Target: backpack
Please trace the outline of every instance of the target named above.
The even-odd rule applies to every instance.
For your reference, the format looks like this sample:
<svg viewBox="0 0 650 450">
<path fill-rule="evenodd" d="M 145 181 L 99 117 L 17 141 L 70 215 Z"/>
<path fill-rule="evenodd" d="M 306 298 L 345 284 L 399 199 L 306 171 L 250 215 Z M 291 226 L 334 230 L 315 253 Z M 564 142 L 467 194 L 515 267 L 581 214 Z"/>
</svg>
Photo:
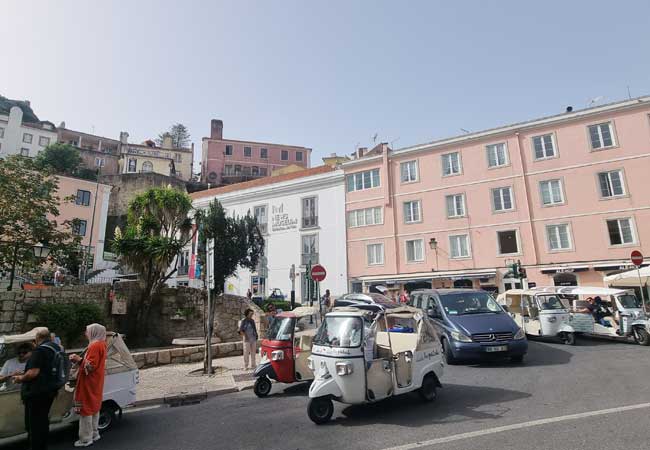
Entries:
<svg viewBox="0 0 650 450">
<path fill-rule="evenodd" d="M 47 385 L 50 391 L 57 391 L 67 383 L 69 375 L 70 369 L 69 361 L 66 357 L 65 353 L 55 344 L 45 343 L 40 346 L 50 350 L 53 354 L 49 373 L 47 375 Z"/>
</svg>

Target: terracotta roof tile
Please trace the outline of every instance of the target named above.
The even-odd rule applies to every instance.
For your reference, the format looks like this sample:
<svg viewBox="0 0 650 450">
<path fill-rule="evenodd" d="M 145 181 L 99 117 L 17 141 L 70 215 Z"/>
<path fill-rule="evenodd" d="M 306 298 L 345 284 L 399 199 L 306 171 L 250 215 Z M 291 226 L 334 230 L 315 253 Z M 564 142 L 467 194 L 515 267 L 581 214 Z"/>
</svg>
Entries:
<svg viewBox="0 0 650 450">
<path fill-rule="evenodd" d="M 190 194 L 190 196 L 193 200 L 238 191 L 277 183 L 331 172 L 337 169 L 330 166 L 324 165 L 313 168 L 276 176 L 269 176 L 245 182 L 238 183 L 211 189 L 200 191 Z"/>
</svg>

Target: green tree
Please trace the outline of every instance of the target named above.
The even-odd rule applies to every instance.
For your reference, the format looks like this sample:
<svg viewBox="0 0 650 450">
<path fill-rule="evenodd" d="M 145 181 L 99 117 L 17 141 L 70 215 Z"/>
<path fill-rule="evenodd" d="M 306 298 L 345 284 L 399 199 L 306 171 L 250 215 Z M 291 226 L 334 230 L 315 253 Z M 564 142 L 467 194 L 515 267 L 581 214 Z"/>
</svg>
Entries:
<svg viewBox="0 0 650 450">
<path fill-rule="evenodd" d="M 77 174 L 82 164 L 82 160 L 78 149 L 68 144 L 62 143 L 55 143 L 49 145 L 36 156 L 35 161 L 35 166 L 42 170 L 46 169 L 56 174 L 73 176 Z"/>
<path fill-rule="evenodd" d="M 140 339 L 147 335 L 149 315 L 158 293 L 165 283 L 177 270 L 177 266 L 171 267 L 180 251 L 189 243 L 192 237 L 192 221 L 189 215 L 192 210 L 191 200 L 186 193 L 170 188 L 153 188 L 134 198 L 129 205 L 125 231 L 116 228 L 113 250 L 118 256 L 121 263 L 138 273 L 143 295 L 135 306 L 134 314 L 130 314 L 129 332 Z"/>
<path fill-rule="evenodd" d="M 59 224 L 55 219 L 59 214 L 58 206 L 61 200 L 57 195 L 58 179 L 47 171 L 39 171 L 33 160 L 15 155 L 0 160 L 0 267 L 10 270 L 10 279 L 8 290 L 12 290 L 16 271 L 18 264 L 28 267 L 39 266 L 42 262 L 35 259 L 32 249 L 35 244 L 42 243 L 53 249 L 55 254 L 59 252 L 72 251 L 79 247 L 80 238 L 72 233 L 72 222 L 66 222 Z"/>
<path fill-rule="evenodd" d="M 257 219 L 249 214 L 242 217 L 228 216 L 220 202 L 215 199 L 209 205 L 206 211 L 198 211 L 195 217 L 200 229 L 199 244 L 202 249 L 207 248 L 207 239 L 214 239 L 214 257 L 212 263 L 214 279 L 214 288 L 211 292 L 213 298 L 222 294 L 225 283 L 228 278 L 234 275 L 239 268 L 246 268 L 254 271 L 264 250 L 264 240 L 258 226 Z M 210 346 L 214 320 L 214 308 L 210 308 L 210 315 L 207 321 L 206 338 L 204 365 L 204 372 L 207 374 L 211 372 L 211 362 L 207 356 L 207 350 Z M 202 257 L 204 262 L 206 258 L 205 252 Z"/>
<path fill-rule="evenodd" d="M 180 123 L 177 123 L 172 125 L 168 131 L 159 134 L 158 138 L 156 140 L 157 146 L 162 146 L 164 138 L 169 135 L 172 139 L 172 148 L 188 148 L 190 144 L 191 137 L 189 131 L 186 126 Z"/>
</svg>

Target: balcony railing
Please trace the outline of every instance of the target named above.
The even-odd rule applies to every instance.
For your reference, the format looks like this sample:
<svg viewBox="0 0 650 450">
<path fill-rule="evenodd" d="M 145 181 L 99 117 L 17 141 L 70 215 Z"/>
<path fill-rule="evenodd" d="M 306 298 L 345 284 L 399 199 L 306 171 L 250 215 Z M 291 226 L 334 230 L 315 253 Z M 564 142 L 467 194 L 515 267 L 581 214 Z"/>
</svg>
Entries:
<svg viewBox="0 0 650 450">
<path fill-rule="evenodd" d="M 302 220 L 302 228 L 313 228 L 318 226 L 318 216 L 311 216 L 309 217 L 303 217 Z"/>
<path fill-rule="evenodd" d="M 221 176 L 222 176 L 222 182 L 225 184 L 235 183 L 239 182 L 248 181 L 260 178 L 267 176 L 266 175 L 237 173 L 229 173 L 223 172 Z"/>
<path fill-rule="evenodd" d="M 319 254 L 317 253 L 303 253 L 302 256 L 301 261 L 301 265 L 303 266 L 307 266 L 310 262 L 312 265 L 320 263 L 319 262 Z"/>
</svg>

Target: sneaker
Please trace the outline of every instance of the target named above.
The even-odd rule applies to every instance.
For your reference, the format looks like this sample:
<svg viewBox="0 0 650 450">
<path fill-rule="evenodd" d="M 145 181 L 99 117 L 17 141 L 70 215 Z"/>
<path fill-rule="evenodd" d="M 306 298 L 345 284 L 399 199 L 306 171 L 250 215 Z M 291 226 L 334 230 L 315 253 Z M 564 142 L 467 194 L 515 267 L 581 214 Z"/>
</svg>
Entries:
<svg viewBox="0 0 650 450">
<path fill-rule="evenodd" d="M 93 443 L 92 439 L 91 441 L 88 441 L 86 442 L 79 440 L 74 443 L 74 447 L 87 447 L 92 445 Z"/>
<path fill-rule="evenodd" d="M 94 435 L 92 439 L 94 443 L 95 442 L 98 441 L 102 438 L 101 437 L 99 434 L 95 434 L 97 435 Z"/>
</svg>

